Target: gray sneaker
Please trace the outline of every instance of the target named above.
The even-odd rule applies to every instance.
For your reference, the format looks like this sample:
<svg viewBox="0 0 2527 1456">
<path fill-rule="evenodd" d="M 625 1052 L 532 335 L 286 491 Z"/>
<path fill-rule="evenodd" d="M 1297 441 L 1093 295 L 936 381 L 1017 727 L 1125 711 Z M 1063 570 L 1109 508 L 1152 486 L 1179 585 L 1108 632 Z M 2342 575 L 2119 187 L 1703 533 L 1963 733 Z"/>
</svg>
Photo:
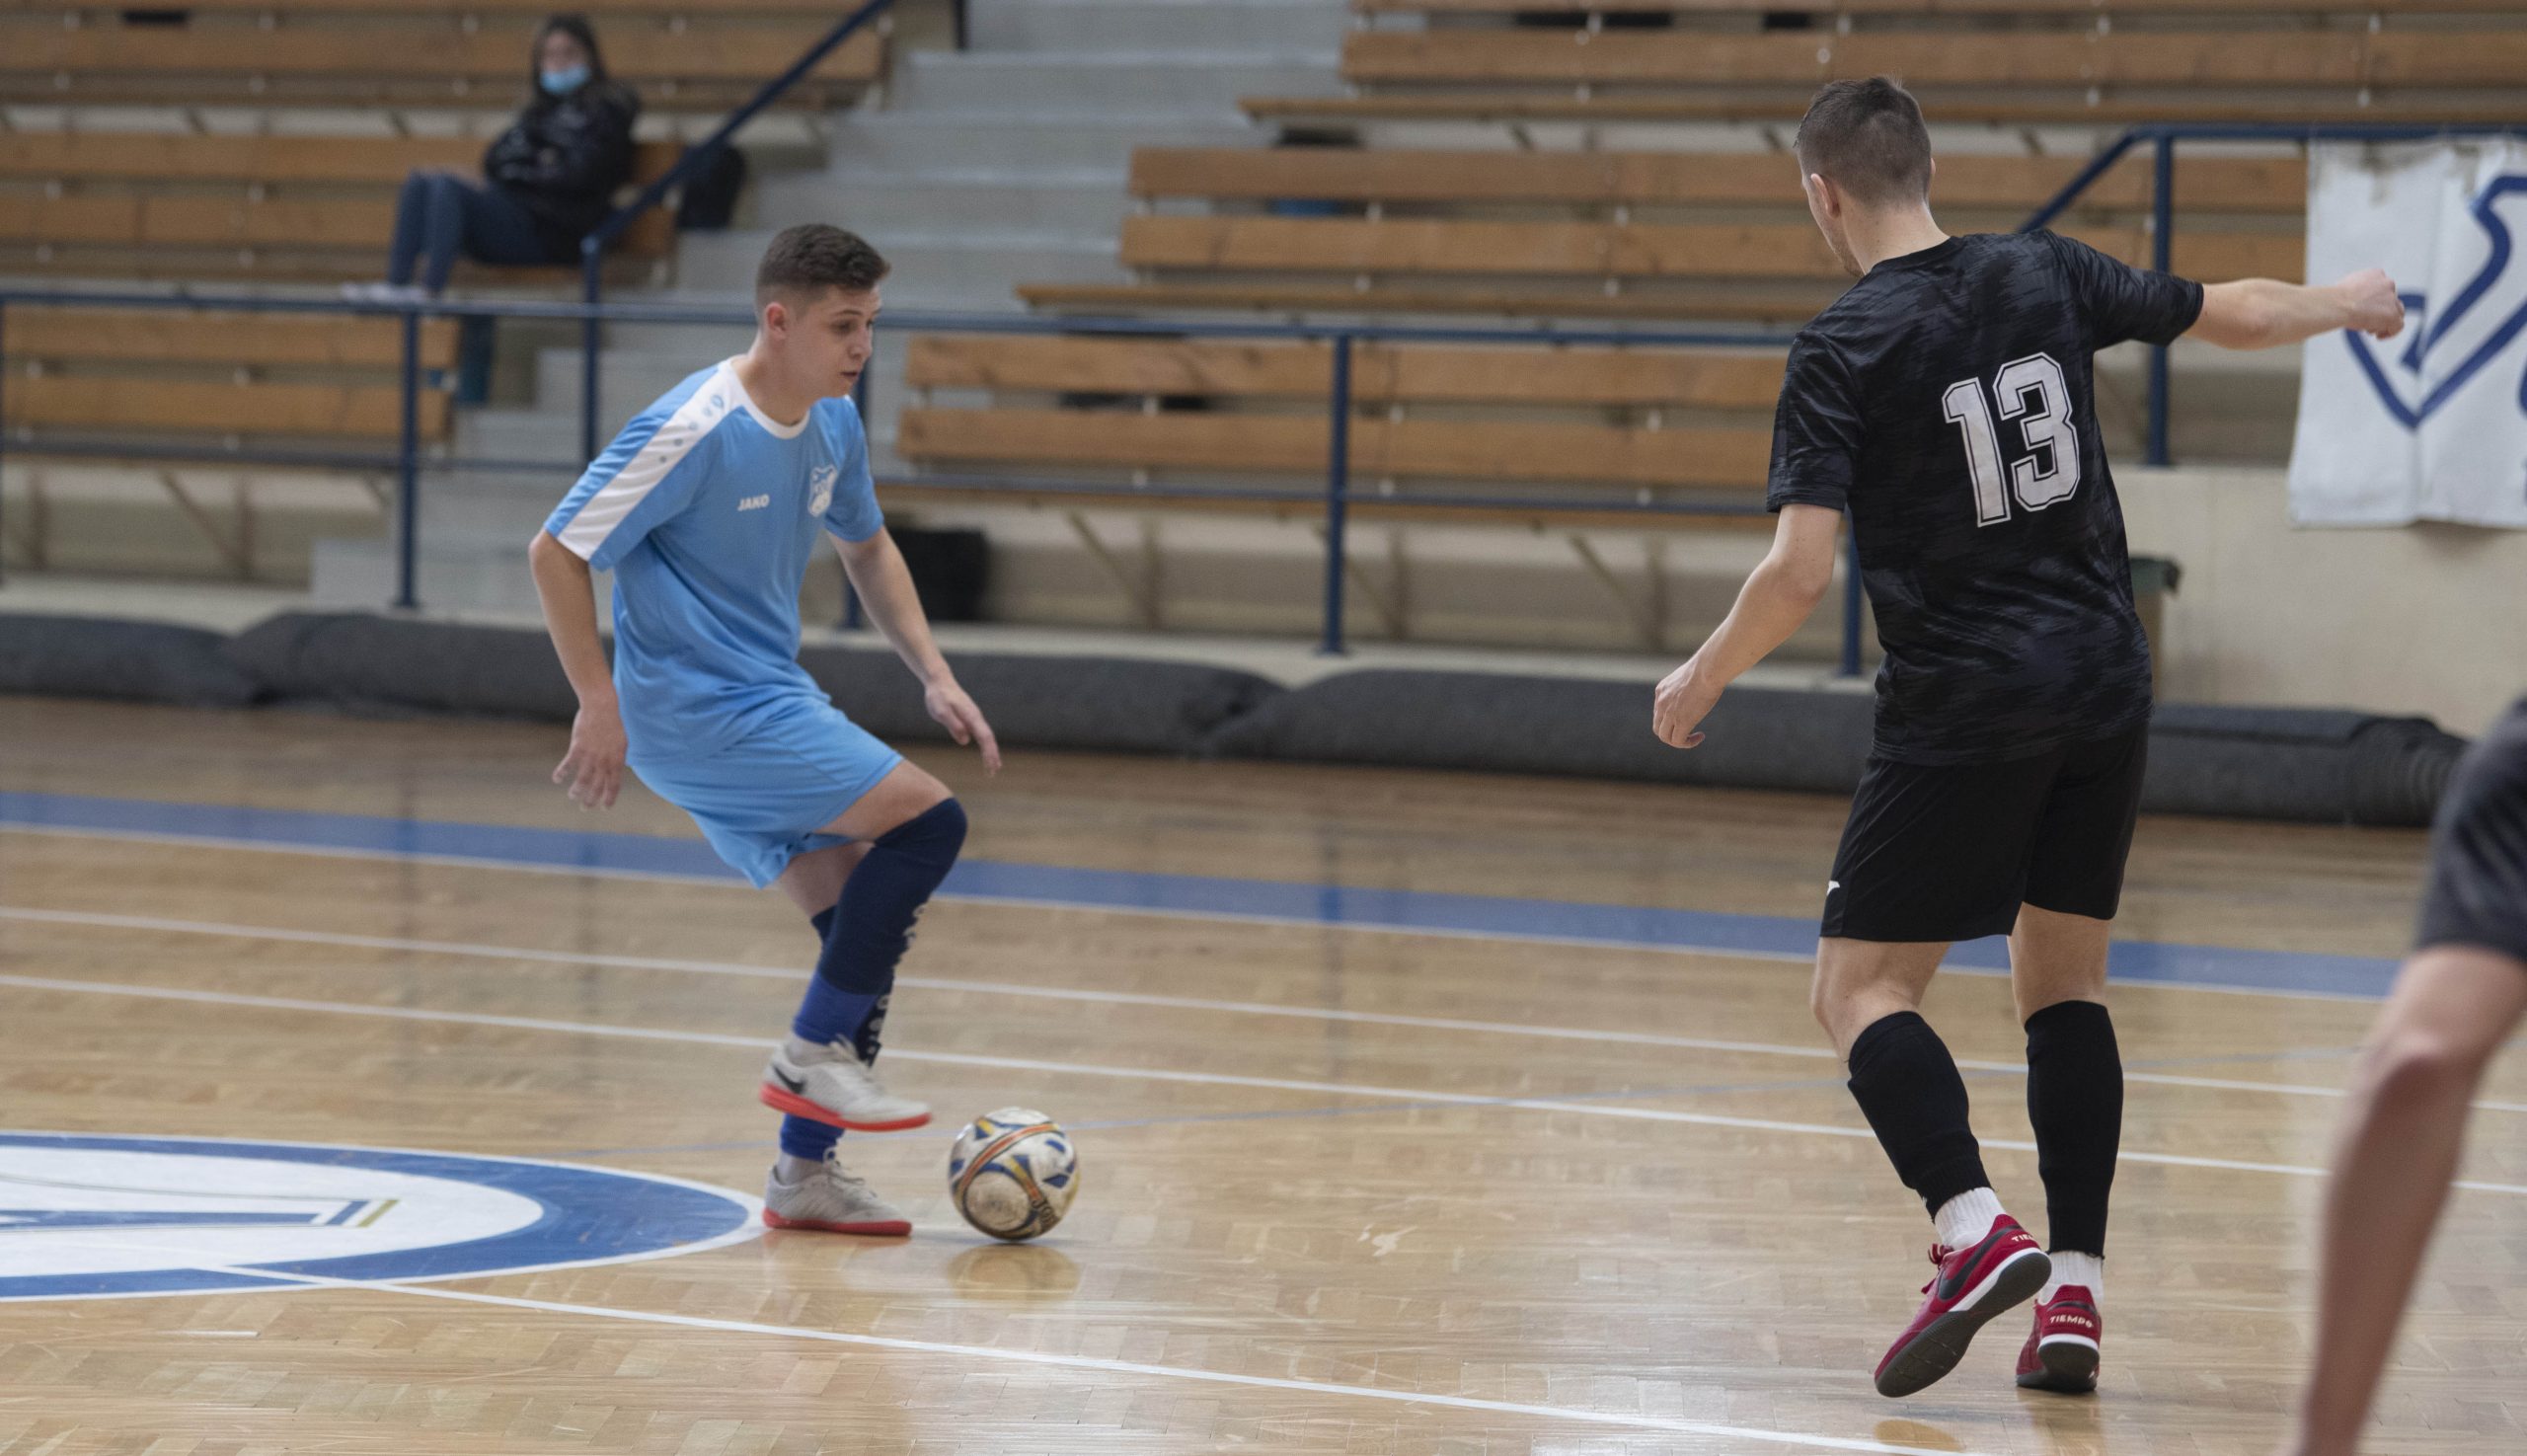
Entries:
<svg viewBox="0 0 2527 1456">
<path fill-rule="evenodd" d="M 866 1181 L 842 1168 L 837 1160 L 838 1148 L 828 1151 L 820 1167 L 795 1185 L 779 1182 L 777 1165 L 767 1181 L 762 1217 L 765 1225 L 777 1229 L 812 1230 L 875 1237 L 902 1237 L 911 1233 L 911 1223 L 902 1213 L 880 1197 Z"/>
<path fill-rule="evenodd" d="M 758 1095 L 761 1103 L 780 1111 L 855 1131 L 878 1132 L 917 1128 L 930 1122 L 930 1109 L 924 1104 L 887 1093 L 848 1040 L 820 1045 L 794 1036 L 787 1039 L 768 1061 Z"/>
</svg>

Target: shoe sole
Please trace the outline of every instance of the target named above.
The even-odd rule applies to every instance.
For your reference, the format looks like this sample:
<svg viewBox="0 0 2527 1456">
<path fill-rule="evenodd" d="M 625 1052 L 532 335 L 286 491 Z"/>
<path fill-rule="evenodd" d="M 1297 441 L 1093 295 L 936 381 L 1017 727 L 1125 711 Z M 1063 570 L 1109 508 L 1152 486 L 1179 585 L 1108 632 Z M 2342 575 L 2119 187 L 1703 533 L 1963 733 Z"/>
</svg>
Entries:
<svg viewBox="0 0 2527 1456">
<path fill-rule="evenodd" d="M 848 1119 L 819 1105 L 767 1083 L 759 1086 L 758 1099 L 763 1105 L 786 1113 L 854 1131 L 882 1132 L 914 1129 L 927 1125 L 932 1119 L 928 1110 L 910 1117 L 880 1121 Z"/>
<path fill-rule="evenodd" d="M 2096 1387 L 2096 1376 L 2100 1361 L 2100 1350 L 2073 1341 L 2057 1341 L 2039 1345 L 2037 1353 L 2042 1369 L 2021 1374 L 2016 1381 L 2020 1388 L 2074 1395 L 2094 1394 Z"/>
<path fill-rule="evenodd" d="M 2050 1262 L 2041 1251 L 2029 1250 L 2017 1255 L 1991 1275 L 1979 1301 L 1971 1309 L 1953 1310 L 1929 1324 L 1886 1362 L 1876 1378 L 1876 1390 L 1884 1397 L 1903 1397 L 1917 1392 L 1948 1376 L 1962 1358 L 1976 1333 L 1993 1318 L 2038 1294 L 2050 1272 Z"/>
<path fill-rule="evenodd" d="M 883 1220 L 854 1223 L 842 1223 L 789 1219 L 767 1208 L 762 1212 L 762 1220 L 769 1227 L 781 1230 L 812 1231 L 871 1237 L 903 1237 L 911 1234 L 911 1224 L 906 1220 Z"/>
</svg>

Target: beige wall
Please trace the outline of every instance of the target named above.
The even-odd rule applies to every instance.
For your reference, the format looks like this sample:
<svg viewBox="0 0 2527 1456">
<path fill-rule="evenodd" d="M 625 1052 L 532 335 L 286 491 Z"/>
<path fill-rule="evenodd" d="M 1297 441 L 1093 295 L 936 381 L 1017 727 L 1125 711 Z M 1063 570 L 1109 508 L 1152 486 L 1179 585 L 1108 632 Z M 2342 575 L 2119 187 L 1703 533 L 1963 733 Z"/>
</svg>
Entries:
<svg viewBox="0 0 2527 1456">
<path fill-rule="evenodd" d="M 2400 529 L 2315 529 L 2290 524 L 2284 476 L 2278 469 L 2145 469 L 2116 470 L 2134 553 L 2170 557 L 2183 569 L 2181 590 L 2168 604 L 2161 653 L 2161 695 L 2171 701 L 2349 707 L 2432 717 L 2454 732 L 2479 733 L 2502 706 L 2527 691 L 2527 533 L 2431 524 Z"/>
</svg>

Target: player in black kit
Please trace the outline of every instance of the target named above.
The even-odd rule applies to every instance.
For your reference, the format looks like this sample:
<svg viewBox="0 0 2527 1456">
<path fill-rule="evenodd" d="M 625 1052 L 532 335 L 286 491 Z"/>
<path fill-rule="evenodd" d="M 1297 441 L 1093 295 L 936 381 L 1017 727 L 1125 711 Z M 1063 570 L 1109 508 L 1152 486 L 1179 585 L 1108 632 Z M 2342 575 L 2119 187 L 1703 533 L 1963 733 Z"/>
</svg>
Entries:
<svg viewBox="0 0 2527 1456">
<path fill-rule="evenodd" d="M 1903 1181 L 1934 1214 L 1936 1272 L 1919 1312 L 1876 1369 L 1881 1394 L 1909 1395 L 1948 1374 L 1980 1325 L 2011 1306 L 2041 1296 L 2018 1368 L 2021 1386 L 2077 1393 L 2095 1389 L 2107 1200 L 2119 1142 L 2123 1073 L 2104 995 L 2107 942 L 2137 808 L 2151 702 L 2149 650 L 2134 610 L 2122 521 L 2096 421 L 2092 354 L 2129 339 L 2164 344 L 2182 334 L 2237 348 L 2281 345 L 2342 328 L 2394 335 L 2403 313 L 2388 277 L 2371 270 L 2325 288 L 2255 279 L 2207 286 L 2138 269 L 2051 233 L 1948 237 L 1929 213 L 1932 154 L 1918 105 L 1899 86 L 1883 78 L 1824 86 L 1803 117 L 1796 144 L 1809 209 L 1837 259 L 1861 280 L 1800 333 L 1790 351 L 1777 421 L 1767 503 L 1781 515 L 1774 544 L 1720 630 L 1657 689 L 1654 730 L 1686 749 L 1725 686 L 1787 639 L 1828 589 L 1842 517 L 1848 514 L 1882 648 L 1875 742 L 1827 886 L 1811 1008 L 1849 1067 L 1849 1087 Z M 2046 1196 L 2050 1257 L 2001 1208 L 1983 1169 L 1956 1064 L 1917 1008 L 1951 942 L 2009 934 L 2017 1014 L 2028 1032 L 2028 1099 Z"/>
<path fill-rule="evenodd" d="M 2429 881 L 2414 946 L 2368 1040 L 2338 1142 L 2328 1193 L 2315 1364 L 2305 1389 L 2290 1456 L 2350 1456 L 2355 1451 L 2400 1319 L 2458 1164 L 2469 1107 L 2489 1064 L 2527 1014 L 2527 698 L 2521 698 L 2462 759 L 2435 819 Z"/>
</svg>

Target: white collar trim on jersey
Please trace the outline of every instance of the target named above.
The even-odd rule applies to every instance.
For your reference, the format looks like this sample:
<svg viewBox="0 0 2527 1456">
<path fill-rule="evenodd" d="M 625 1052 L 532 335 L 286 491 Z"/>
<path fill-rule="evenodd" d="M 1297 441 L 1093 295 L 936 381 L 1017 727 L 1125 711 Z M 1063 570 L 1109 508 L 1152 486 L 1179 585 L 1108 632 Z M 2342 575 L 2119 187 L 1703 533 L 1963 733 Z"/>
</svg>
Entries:
<svg viewBox="0 0 2527 1456">
<path fill-rule="evenodd" d="M 739 358 L 732 357 L 723 361 L 721 367 L 735 398 L 741 401 L 747 413 L 768 432 L 781 439 L 794 439 L 804 432 L 810 417 L 804 417 L 795 424 L 784 424 L 771 417 L 757 405 L 745 388 L 735 368 Z"/>
</svg>

